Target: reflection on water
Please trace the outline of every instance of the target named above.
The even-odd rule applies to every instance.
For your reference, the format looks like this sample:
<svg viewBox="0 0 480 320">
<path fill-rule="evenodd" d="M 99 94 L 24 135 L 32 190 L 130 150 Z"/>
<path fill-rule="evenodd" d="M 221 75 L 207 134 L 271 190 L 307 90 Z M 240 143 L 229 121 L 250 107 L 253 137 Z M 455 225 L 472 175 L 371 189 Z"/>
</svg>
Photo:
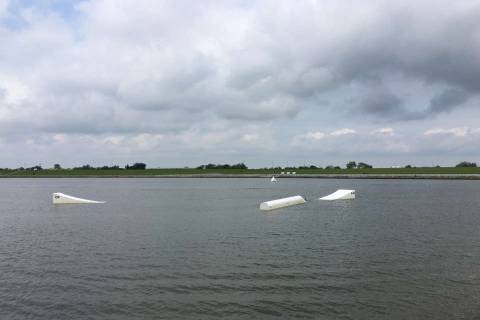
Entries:
<svg viewBox="0 0 480 320">
<path fill-rule="evenodd" d="M 283 179 L 274 185 L 267 179 L 0 179 L 0 319 L 147 319 L 198 318 L 273 319 L 281 318 L 334 319 L 447 319 L 460 318 L 473 319 L 480 316 L 480 183 L 473 181 L 432 181 Z M 265 213 L 257 210 L 260 202 L 299 194 L 305 196 L 308 203 Z M 80 197 L 106 199 L 107 204 L 52 206 L 50 193 L 59 191 Z M 357 199 L 350 201 L 321 201 L 317 199 L 340 188 L 356 190 Z"/>
</svg>

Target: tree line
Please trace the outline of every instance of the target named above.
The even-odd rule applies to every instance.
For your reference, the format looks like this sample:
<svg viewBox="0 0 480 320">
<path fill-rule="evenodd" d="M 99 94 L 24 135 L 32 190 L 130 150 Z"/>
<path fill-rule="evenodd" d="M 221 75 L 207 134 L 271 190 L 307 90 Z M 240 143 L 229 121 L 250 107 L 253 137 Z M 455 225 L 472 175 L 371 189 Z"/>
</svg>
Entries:
<svg viewBox="0 0 480 320">
<path fill-rule="evenodd" d="M 92 170 L 90 169 L 99 170 L 117 170 L 121 169 L 132 170 L 145 170 L 147 166 L 146 165 L 145 163 L 135 163 L 132 165 L 127 164 L 124 168 L 120 168 L 118 165 L 108 166 L 94 167 L 87 164 L 79 167 L 75 167 L 72 169 L 77 170 Z"/>
<path fill-rule="evenodd" d="M 347 163 L 346 166 L 347 169 L 368 169 L 373 168 L 373 166 L 363 162 L 359 162 L 358 165 L 355 161 L 351 161 Z"/>
<path fill-rule="evenodd" d="M 107 165 L 94 167 L 88 164 L 71 168 L 75 170 L 147 170 L 147 165 L 142 162 L 138 162 L 131 165 L 127 164 L 123 168 L 118 165 L 107 166 Z M 302 165 L 304 166 L 269 167 L 259 168 L 265 170 L 272 170 L 277 171 L 284 170 L 288 171 L 303 170 L 341 169 L 341 167 L 336 165 L 328 165 L 324 167 L 313 165 Z M 198 166 L 194 169 L 200 170 L 223 169 L 241 169 L 245 170 L 250 169 L 243 163 L 239 163 L 231 165 L 229 164 L 217 164 L 209 163 L 207 164 Z M 374 166 L 364 162 L 349 161 L 344 167 L 348 169 L 370 169 Z M 21 167 L 13 169 L 7 168 L 0 168 L 0 170 L 5 171 L 16 170 L 21 171 L 25 170 L 30 171 L 44 170 L 40 164 L 32 167 Z M 476 162 L 463 161 L 454 166 L 458 168 L 467 167 L 477 167 Z M 53 165 L 53 169 L 57 170 L 66 169 L 70 169 L 70 168 L 64 168 L 58 163 Z M 416 168 L 411 165 L 407 165 L 403 168 Z M 436 168 L 441 167 L 437 165 Z M 400 168 L 399 166 L 394 168 Z"/>
<path fill-rule="evenodd" d="M 127 164 L 123 168 L 117 165 L 109 166 L 100 166 L 96 167 L 88 164 L 71 168 L 63 168 L 60 164 L 56 163 L 58 164 L 54 164 L 53 169 L 58 170 L 66 169 L 79 170 L 120 170 L 124 169 L 129 170 L 145 170 L 148 166 L 144 163 L 135 163 L 132 165 Z M 36 171 L 45 169 L 41 165 L 37 165 L 32 167 L 21 167 L 13 169 L 7 168 L 0 168 L 0 170 L 13 170 L 24 171 L 22 170 L 31 171 Z"/>
<path fill-rule="evenodd" d="M 209 169 L 248 169 L 248 168 L 244 163 L 240 163 L 232 165 L 226 164 L 218 164 L 208 163 L 210 164 L 202 165 L 199 166 L 195 169 L 200 169 L 204 170 Z"/>
<path fill-rule="evenodd" d="M 475 162 L 471 162 L 463 161 L 456 165 L 456 167 L 477 167 L 477 164 Z"/>
</svg>

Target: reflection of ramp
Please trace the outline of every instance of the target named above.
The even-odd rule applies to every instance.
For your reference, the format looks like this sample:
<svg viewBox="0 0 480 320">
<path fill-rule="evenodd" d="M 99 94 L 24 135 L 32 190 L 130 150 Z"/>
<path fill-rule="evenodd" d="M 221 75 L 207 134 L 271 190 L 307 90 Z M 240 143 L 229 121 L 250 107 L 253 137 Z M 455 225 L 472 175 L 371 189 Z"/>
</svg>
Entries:
<svg viewBox="0 0 480 320">
<path fill-rule="evenodd" d="M 355 199 L 355 190 L 348 190 L 340 189 L 335 192 L 331 194 L 324 197 L 320 198 L 320 200 L 338 200 L 351 199 Z"/>
<path fill-rule="evenodd" d="M 306 202 L 304 198 L 300 195 L 296 196 L 285 198 L 264 202 L 260 204 L 260 210 L 267 211 L 285 207 L 294 205 L 298 204 L 302 204 Z"/>
<path fill-rule="evenodd" d="M 105 201 L 97 201 L 79 198 L 71 196 L 61 193 L 53 193 L 52 197 L 53 203 L 54 204 L 72 204 L 93 203 L 105 203 Z"/>
</svg>

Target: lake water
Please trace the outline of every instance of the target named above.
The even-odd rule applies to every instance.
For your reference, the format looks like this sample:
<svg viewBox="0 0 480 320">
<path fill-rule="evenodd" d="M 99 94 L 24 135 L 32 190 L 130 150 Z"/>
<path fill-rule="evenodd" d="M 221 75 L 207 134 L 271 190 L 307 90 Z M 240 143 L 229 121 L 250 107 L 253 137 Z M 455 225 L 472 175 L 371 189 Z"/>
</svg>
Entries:
<svg viewBox="0 0 480 320">
<path fill-rule="evenodd" d="M 294 319 L 478 319 L 480 315 L 480 181 L 278 179 L 279 183 L 271 183 L 266 179 L 0 179 L 0 319 Z M 298 194 L 308 198 L 306 204 L 265 213 L 257 210 L 260 202 Z M 53 206 L 50 195 L 56 191 L 96 200 L 107 200 L 106 204 Z M 350 201 L 321 201 L 315 200 L 340 188 L 356 189 L 357 199 Z"/>
</svg>

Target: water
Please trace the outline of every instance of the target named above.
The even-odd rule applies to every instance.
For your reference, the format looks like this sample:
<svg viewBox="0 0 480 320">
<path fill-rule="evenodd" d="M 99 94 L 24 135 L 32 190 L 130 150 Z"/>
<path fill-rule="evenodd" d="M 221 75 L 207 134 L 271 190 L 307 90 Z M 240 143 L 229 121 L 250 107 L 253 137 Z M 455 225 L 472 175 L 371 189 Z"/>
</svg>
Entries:
<svg viewBox="0 0 480 320">
<path fill-rule="evenodd" d="M 0 319 L 294 319 L 475 319 L 480 317 L 480 182 L 468 181 L 346 180 L 282 179 L 275 184 L 266 179 L 0 179 Z M 297 194 L 304 195 L 309 200 L 306 204 L 265 213 L 258 210 L 259 202 Z M 107 200 L 107 204 L 52 206 L 51 193 L 56 191 L 97 200 Z M 356 188 L 357 199 L 352 201 L 327 202 L 315 200 L 339 188 Z"/>
</svg>

